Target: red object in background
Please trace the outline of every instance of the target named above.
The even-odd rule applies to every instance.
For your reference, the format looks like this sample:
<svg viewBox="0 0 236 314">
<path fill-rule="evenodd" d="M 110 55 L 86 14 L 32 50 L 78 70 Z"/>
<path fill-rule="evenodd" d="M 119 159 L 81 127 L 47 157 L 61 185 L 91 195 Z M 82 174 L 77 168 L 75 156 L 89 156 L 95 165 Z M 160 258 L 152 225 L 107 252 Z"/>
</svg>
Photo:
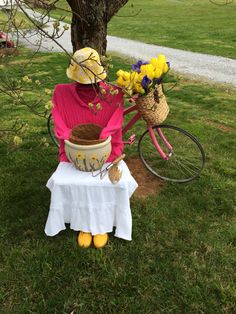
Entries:
<svg viewBox="0 0 236 314">
<path fill-rule="evenodd" d="M 0 48 L 14 48 L 15 46 L 14 42 L 10 39 L 8 34 L 0 31 Z"/>
</svg>

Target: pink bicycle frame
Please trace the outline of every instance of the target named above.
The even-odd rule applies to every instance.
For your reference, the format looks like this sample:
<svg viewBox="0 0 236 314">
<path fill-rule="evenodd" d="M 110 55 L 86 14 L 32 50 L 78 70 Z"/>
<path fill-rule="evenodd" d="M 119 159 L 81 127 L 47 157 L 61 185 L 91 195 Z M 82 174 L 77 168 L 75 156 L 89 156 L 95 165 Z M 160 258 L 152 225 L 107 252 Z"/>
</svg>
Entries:
<svg viewBox="0 0 236 314">
<path fill-rule="evenodd" d="M 123 136 L 139 119 L 140 119 L 141 115 L 139 111 L 137 110 L 137 106 L 136 104 L 129 107 L 124 110 L 124 116 L 131 112 L 136 111 L 138 112 L 127 122 L 122 131 Z M 166 155 L 159 144 L 153 131 L 152 126 L 148 125 L 148 130 L 153 144 L 160 155 L 164 160 L 168 160 L 169 159 L 169 155 Z M 163 142 L 170 152 L 170 155 L 173 150 L 172 146 L 170 144 L 165 137 L 161 129 L 159 128 L 157 128 L 157 132 L 159 136 Z M 130 140 L 126 142 L 122 142 L 125 144 L 131 144 L 133 143 L 132 139 L 130 142 Z M 132 137 L 133 136 L 134 138 L 134 135 L 130 136 Z"/>
</svg>

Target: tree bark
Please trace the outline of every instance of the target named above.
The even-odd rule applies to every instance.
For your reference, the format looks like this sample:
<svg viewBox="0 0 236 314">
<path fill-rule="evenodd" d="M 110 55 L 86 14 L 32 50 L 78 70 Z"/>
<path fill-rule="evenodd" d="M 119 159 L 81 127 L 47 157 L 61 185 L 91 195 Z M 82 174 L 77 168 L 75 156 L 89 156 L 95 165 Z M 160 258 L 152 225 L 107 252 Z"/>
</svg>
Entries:
<svg viewBox="0 0 236 314">
<path fill-rule="evenodd" d="M 84 47 L 90 47 L 96 49 L 100 55 L 105 55 L 106 53 L 107 42 L 106 38 L 107 34 L 107 25 L 113 15 L 123 6 L 129 1 L 127 0 L 66 0 L 70 6 L 72 11 L 71 34 L 71 40 L 73 48 L 73 52 Z"/>
</svg>

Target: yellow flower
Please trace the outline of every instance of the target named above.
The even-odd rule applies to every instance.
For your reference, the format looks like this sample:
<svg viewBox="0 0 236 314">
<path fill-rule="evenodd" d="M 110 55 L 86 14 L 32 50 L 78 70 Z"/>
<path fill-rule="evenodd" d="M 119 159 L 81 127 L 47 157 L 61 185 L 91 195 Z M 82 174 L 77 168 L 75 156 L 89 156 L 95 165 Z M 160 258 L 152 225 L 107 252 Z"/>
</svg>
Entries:
<svg viewBox="0 0 236 314">
<path fill-rule="evenodd" d="M 151 81 L 154 77 L 154 70 L 155 70 L 152 64 L 148 64 L 144 65 L 141 65 L 140 70 L 141 70 L 141 74 L 144 76 L 147 75 L 150 80 L 151 78 Z"/>
<path fill-rule="evenodd" d="M 159 54 L 157 58 L 160 62 L 161 61 L 166 62 L 166 58 L 164 54 Z"/>
<path fill-rule="evenodd" d="M 161 54 L 159 54 L 157 58 L 152 58 L 150 59 L 150 63 L 152 64 L 155 69 L 155 78 L 159 78 L 162 74 L 167 72 L 169 69 L 167 64 L 166 61 L 165 55 Z"/>
<path fill-rule="evenodd" d="M 22 81 L 26 82 L 30 79 L 29 78 L 28 76 L 24 76 L 22 79 Z"/>
<path fill-rule="evenodd" d="M 167 73 L 169 69 L 168 65 L 166 64 L 168 63 L 165 63 L 163 71 L 163 73 Z"/>
<path fill-rule="evenodd" d="M 156 68 L 154 75 L 155 78 L 160 78 L 161 77 L 163 73 L 161 69 L 160 68 Z"/>
<path fill-rule="evenodd" d="M 129 72 L 125 71 L 124 70 L 123 76 L 124 80 L 130 80 L 130 78 L 131 74 Z"/>
<path fill-rule="evenodd" d="M 137 72 L 132 72 L 130 78 L 131 83 L 134 87 L 134 85 L 137 81 L 139 76 Z"/>
<path fill-rule="evenodd" d="M 145 92 L 145 91 L 141 85 L 140 83 L 136 83 L 134 86 L 134 92 L 141 93 L 139 94 L 144 94 Z"/>
<path fill-rule="evenodd" d="M 45 88 L 44 92 L 45 90 L 45 94 L 50 95 L 52 93 L 50 89 Z"/>
<path fill-rule="evenodd" d="M 18 136 L 16 135 L 13 140 L 14 144 L 17 146 L 21 144 L 22 143 L 22 139 Z"/>
<path fill-rule="evenodd" d="M 153 66 L 155 69 L 157 66 L 157 58 L 152 58 L 151 57 L 150 62 Z"/>
<path fill-rule="evenodd" d="M 132 95 L 133 94 L 133 90 L 136 83 L 140 81 L 141 82 L 140 78 L 139 80 L 139 75 L 137 72 L 133 71 L 134 72 L 129 72 L 121 70 L 120 69 L 117 73 L 118 77 L 116 81 L 117 85 L 118 85 L 121 87 L 125 88 L 126 92 L 130 94 L 128 95 Z M 143 78 L 143 75 L 142 76 Z"/>
<path fill-rule="evenodd" d="M 95 155 L 94 155 L 90 158 L 94 161 L 98 160 L 97 159 L 97 156 Z"/>
<path fill-rule="evenodd" d="M 119 69 L 116 73 L 117 76 L 123 76 L 124 71 L 120 69 L 120 71 Z"/>
<path fill-rule="evenodd" d="M 158 54 L 157 63 L 157 67 L 158 67 L 163 71 L 166 64 L 166 59 L 164 55 L 160 54 L 159 56 Z"/>
<path fill-rule="evenodd" d="M 125 78 L 120 76 L 116 81 L 117 85 L 119 85 L 121 87 L 127 88 L 131 88 L 130 76 L 129 79 L 123 79 Z M 112 95 L 112 92 L 111 93 Z"/>
<path fill-rule="evenodd" d="M 83 156 L 85 155 L 80 152 L 78 152 L 77 157 L 78 159 L 83 160 L 85 156 Z"/>
<path fill-rule="evenodd" d="M 32 83 L 32 79 L 27 76 L 24 76 L 22 79 L 23 82 L 28 83 Z"/>
<path fill-rule="evenodd" d="M 50 101 L 48 101 L 45 106 L 45 109 L 49 110 L 52 109 L 53 105 L 54 104 Z"/>
<path fill-rule="evenodd" d="M 103 87 L 100 91 L 102 95 L 106 94 L 106 91 Z"/>
<path fill-rule="evenodd" d="M 145 75 L 146 74 L 140 73 L 138 75 L 137 83 L 141 83 L 143 78 Z"/>
<path fill-rule="evenodd" d="M 119 85 L 121 87 L 125 87 L 126 83 L 126 82 L 123 78 L 122 76 L 119 76 L 116 81 L 117 85 Z"/>
<path fill-rule="evenodd" d="M 103 109 L 102 108 L 101 104 L 98 102 L 96 105 L 96 109 L 99 110 Z"/>
</svg>

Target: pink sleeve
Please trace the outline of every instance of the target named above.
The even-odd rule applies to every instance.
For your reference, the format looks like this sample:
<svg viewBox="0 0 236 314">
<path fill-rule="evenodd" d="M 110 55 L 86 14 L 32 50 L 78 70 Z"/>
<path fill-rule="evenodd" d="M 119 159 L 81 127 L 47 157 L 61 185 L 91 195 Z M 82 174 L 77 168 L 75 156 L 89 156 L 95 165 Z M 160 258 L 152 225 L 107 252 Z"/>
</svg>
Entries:
<svg viewBox="0 0 236 314">
<path fill-rule="evenodd" d="M 61 115 L 60 110 L 57 99 L 58 98 L 57 93 L 58 95 L 57 89 L 55 89 L 52 99 L 52 101 L 54 105 L 52 111 L 52 115 L 54 123 L 54 132 L 57 138 L 59 139 L 66 140 L 64 139 L 68 140 L 70 136 L 71 130 L 72 129 L 68 128 L 63 120 Z"/>
<path fill-rule="evenodd" d="M 106 126 L 106 128 L 105 126 L 101 132 L 100 137 L 101 138 L 106 138 L 111 135 L 111 136 L 117 132 L 117 131 L 122 129 L 123 119 L 123 103 L 124 103 L 123 99 L 123 95 L 121 94 L 119 98 L 120 98 L 119 105 L 114 112 L 111 117 Z"/>
</svg>

